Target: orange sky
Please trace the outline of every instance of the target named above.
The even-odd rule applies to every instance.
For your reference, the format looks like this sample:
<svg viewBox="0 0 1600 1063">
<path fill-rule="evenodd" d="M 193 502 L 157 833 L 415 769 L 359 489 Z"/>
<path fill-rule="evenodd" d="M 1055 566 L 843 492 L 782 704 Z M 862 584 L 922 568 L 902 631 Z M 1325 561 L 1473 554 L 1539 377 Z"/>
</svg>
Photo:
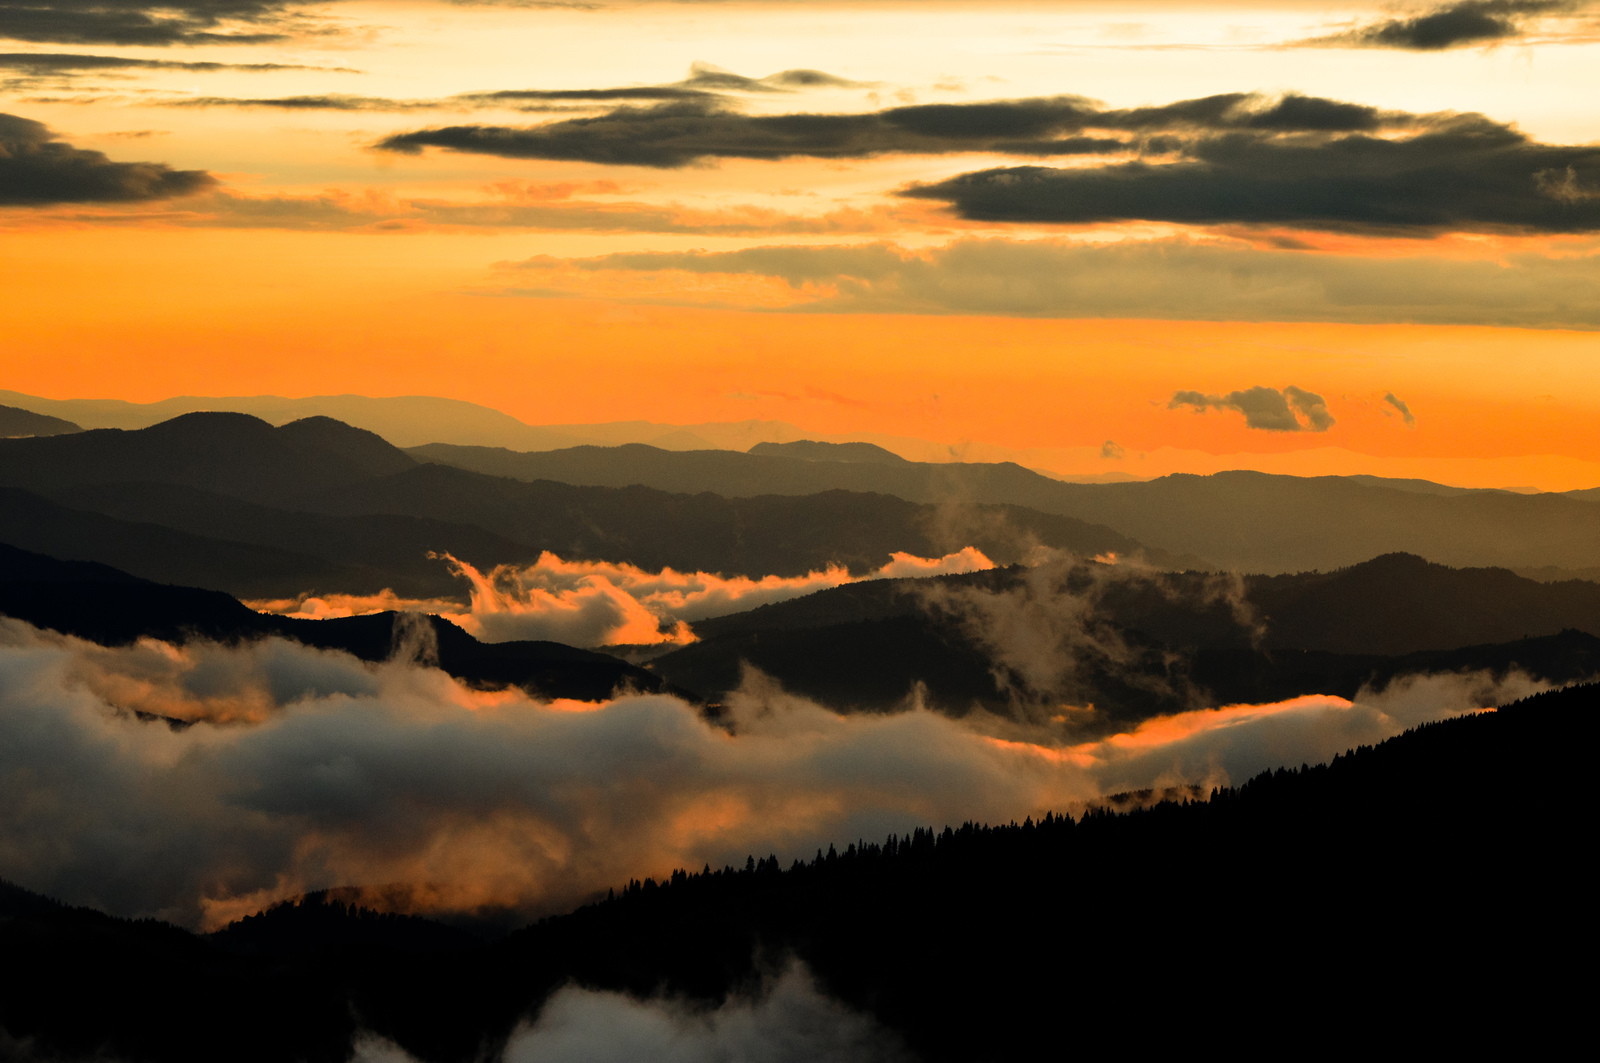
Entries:
<svg viewBox="0 0 1600 1063">
<path fill-rule="evenodd" d="M 943 204 L 894 196 L 907 184 L 1020 161 L 1001 153 L 703 162 L 675 169 L 428 151 L 414 157 L 371 150 L 385 134 L 470 121 L 528 127 L 566 113 L 473 110 L 462 103 L 396 109 L 469 91 L 677 84 L 692 62 L 712 60 L 755 77 L 795 68 L 826 70 L 850 82 L 806 92 L 749 91 L 736 104 L 752 113 L 861 112 L 890 106 L 1081 94 L 1117 106 L 1163 103 L 1217 92 L 1308 93 L 1420 114 L 1479 109 L 1553 145 L 1600 139 L 1600 114 L 1587 99 L 1600 49 L 1562 18 L 1540 23 L 1537 43 L 1422 54 L 1281 46 L 1335 27 L 1386 16 L 1380 6 L 1283 3 L 826 5 L 646 4 L 590 12 L 367 2 L 320 9 L 345 29 L 274 44 L 173 49 L 22 42 L 15 50 L 314 67 L 278 73 L 143 71 L 0 81 L 0 112 L 44 123 L 75 147 L 213 173 L 219 193 L 147 202 L 6 206 L 0 167 L 0 281 L 6 294 L 6 327 L 0 334 L 0 387 L 45 396 L 153 400 L 177 394 L 435 394 L 487 404 L 533 423 L 782 419 L 819 433 L 873 432 L 1014 448 L 1096 448 L 1111 439 L 1130 455 L 1103 467 L 1146 475 L 1164 448 L 1170 469 L 1211 456 L 1264 468 L 1288 453 L 1338 450 L 1342 458 L 1306 457 L 1305 471 L 1421 469 L 1442 478 L 1523 476 L 1508 464 L 1468 473 L 1465 460 L 1503 461 L 1545 486 L 1577 487 L 1600 456 L 1600 268 L 1593 233 L 1438 232 L 1402 238 L 1160 223 L 1060 226 L 961 221 Z M 867 285 L 878 312 L 784 313 L 771 309 L 844 291 L 835 281 L 797 287 L 757 273 L 593 271 L 570 263 L 619 253 L 790 247 L 945 249 L 967 234 L 1006 249 L 1190 240 L 1268 272 L 1258 291 L 1216 310 L 1229 321 L 1186 322 L 1162 300 L 1209 311 L 1200 273 L 1152 283 L 1143 314 L 1116 302 L 1103 318 L 904 312 L 913 302 L 889 280 Z M 1249 430 L 1238 412 L 1168 410 L 1170 395 L 1292 385 L 1323 395 L 1336 423 L 1326 433 Z M 214 102 L 324 92 L 401 102 L 380 108 L 295 110 Z M 1033 279 L 1024 273 L 946 282 L 1008 290 Z M 1398 265 L 1357 298 L 1364 263 Z M 1489 321 L 1582 325 L 1582 329 L 1466 324 L 1488 313 Z M 1252 251 L 1297 242 L 1316 249 L 1248 259 Z M 1417 416 L 1408 427 L 1383 400 L 1392 392 Z M 1274 290 L 1270 274 L 1278 262 L 1300 272 Z M 1482 309 L 1513 289 L 1533 302 Z M 533 258 L 552 265 L 528 273 L 507 267 Z M 1143 273 L 1117 282 L 1137 294 Z"/>
</svg>

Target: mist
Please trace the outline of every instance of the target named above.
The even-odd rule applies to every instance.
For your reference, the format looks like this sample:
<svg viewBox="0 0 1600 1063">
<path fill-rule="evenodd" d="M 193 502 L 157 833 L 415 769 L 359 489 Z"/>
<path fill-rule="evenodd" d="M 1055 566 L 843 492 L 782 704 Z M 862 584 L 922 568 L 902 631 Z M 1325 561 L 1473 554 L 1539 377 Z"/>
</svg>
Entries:
<svg viewBox="0 0 1600 1063">
<path fill-rule="evenodd" d="M 0 864 L 17 883 L 75 904 L 210 929 L 307 890 L 369 887 L 376 905 L 428 914 L 513 910 L 528 916 L 564 910 L 632 877 L 663 876 L 675 867 L 742 864 L 748 852 L 805 858 L 829 844 L 965 820 L 996 822 L 1085 807 L 1111 793 L 1184 782 L 1219 785 L 1280 764 L 1321 761 L 1355 744 L 1379 741 L 1414 724 L 1504 702 L 1544 687 L 1522 675 L 1412 678 L 1354 699 L 1315 697 L 1161 718 L 1095 743 L 1065 744 L 1052 729 L 979 718 L 960 723 L 918 708 L 892 715 L 841 716 L 789 694 L 757 673 L 729 700 L 727 727 L 708 725 L 691 705 L 666 696 L 625 696 L 602 704 L 534 701 L 520 691 L 473 691 L 411 656 L 377 665 L 275 639 L 240 646 L 139 644 L 111 650 L 8 620 L 0 624 Z"/>
<path fill-rule="evenodd" d="M 666 568 L 654 573 L 626 563 L 565 560 L 546 550 L 532 566 L 501 565 L 487 572 L 447 554 L 440 557 L 469 586 L 469 604 L 442 599 L 402 599 L 391 591 L 369 596 L 335 594 L 246 603 L 261 611 L 315 619 L 395 610 L 426 612 L 446 617 L 483 641 L 550 640 L 583 647 L 691 642 L 694 638 L 690 622 L 734 613 L 863 580 L 956 574 L 992 569 L 995 564 L 979 550 L 970 546 L 939 558 L 923 558 L 897 551 L 884 566 L 863 576 L 853 576 L 844 566 L 832 566 L 797 577 L 729 577 L 703 572 L 685 573 Z"/>
<path fill-rule="evenodd" d="M 664 1063 L 705 1063 L 723 1060 L 758 1063 L 892 1063 L 914 1059 L 898 1037 L 867 1016 L 820 992 L 805 964 L 794 960 L 753 994 L 733 996 L 714 1009 L 671 998 L 641 1000 L 624 994 L 567 986 L 546 1000 L 535 1022 L 522 1024 L 512 1035 L 503 1057 L 505 1063 L 631 1063 L 644 1059 Z M 389 1043 L 371 1039 L 358 1047 L 354 1063 L 414 1063 L 411 1056 Z"/>
</svg>

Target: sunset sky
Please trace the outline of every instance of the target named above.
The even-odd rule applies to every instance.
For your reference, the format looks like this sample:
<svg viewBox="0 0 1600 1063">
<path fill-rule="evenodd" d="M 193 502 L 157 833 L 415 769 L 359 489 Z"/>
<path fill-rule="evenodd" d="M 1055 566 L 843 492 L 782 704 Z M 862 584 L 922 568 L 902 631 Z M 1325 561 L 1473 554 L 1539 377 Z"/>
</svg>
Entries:
<svg viewBox="0 0 1600 1063">
<path fill-rule="evenodd" d="M 1468 0 L 1454 5 L 1154 2 L 831 2 L 295 3 L 290 0 L 0 0 L 0 388 L 55 398 L 159 399 L 175 395 L 429 394 L 472 400 L 536 424 L 785 420 L 817 434 L 882 433 L 948 444 L 955 456 L 1023 455 L 1060 474 L 1142 476 L 1233 468 L 1425 477 L 1455 484 L 1572 489 L 1600 483 L 1600 7 L 1554 0 Z"/>
</svg>

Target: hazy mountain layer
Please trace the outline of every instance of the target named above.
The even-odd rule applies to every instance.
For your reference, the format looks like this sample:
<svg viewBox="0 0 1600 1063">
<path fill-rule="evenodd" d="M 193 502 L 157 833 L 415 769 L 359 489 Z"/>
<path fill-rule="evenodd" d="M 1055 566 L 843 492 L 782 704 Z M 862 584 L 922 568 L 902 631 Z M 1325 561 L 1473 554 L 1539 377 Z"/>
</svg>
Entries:
<svg viewBox="0 0 1600 1063">
<path fill-rule="evenodd" d="M 411 450 L 416 457 L 501 476 L 612 486 L 639 484 L 680 492 L 710 491 L 733 497 L 772 493 L 807 494 L 830 489 L 880 492 L 919 502 L 957 501 L 1014 504 L 1111 527 L 1151 548 L 1243 571 L 1276 573 L 1343 567 L 1386 552 L 1407 551 L 1450 565 L 1583 569 L 1600 566 L 1600 507 L 1575 497 L 1454 489 L 1437 485 L 1427 493 L 1415 481 L 1392 487 L 1376 477 L 1291 477 L 1249 472 L 1169 476 L 1141 483 L 1089 484 L 1059 482 L 1014 464 L 871 463 L 796 459 L 765 453 L 738 454 L 724 451 L 672 452 L 644 446 L 586 447 L 526 454 L 488 448 L 432 445 Z"/>
<path fill-rule="evenodd" d="M 1537 1050 L 1545 1030 L 1525 1028 L 1529 1007 L 1574 1013 L 1576 988 L 1548 958 L 1549 941 L 1564 940 L 1580 897 L 1587 760 L 1600 705 L 1594 686 L 1542 695 L 1500 710 L 1428 725 L 1320 766 L 1265 773 L 1204 800 L 990 827 L 971 824 L 845 845 L 783 870 L 776 858 L 630 883 L 613 897 L 484 945 L 465 942 L 445 928 L 322 902 L 283 907 L 206 939 L 163 923 L 115 919 L 0 883 L 0 1024 L 14 1041 L 53 1058 L 108 1054 L 120 1059 L 209 1060 L 227 1043 L 229 1058 L 262 1063 L 345 1060 L 362 1032 L 382 1036 L 424 1063 L 460 1063 L 497 1053 L 564 983 L 690 1003 L 703 1022 L 719 1004 L 776 1002 L 759 1023 L 766 1031 L 800 1038 L 808 1028 L 873 1020 L 893 1037 L 872 1039 L 873 1059 L 966 1060 L 1028 1058 L 1061 1046 L 1064 1009 L 1125 1035 L 1159 1013 L 1138 1044 L 1164 1053 L 1187 1051 L 1196 1035 L 1246 1002 L 1262 1018 L 1244 1038 L 1278 1043 L 1281 1026 L 1329 1031 L 1330 1043 L 1368 1044 L 1394 1030 L 1392 1008 L 1352 1006 L 1369 998 L 1373 970 L 1397 979 L 1439 1043 L 1513 1035 Z M 807 964 L 828 998 L 804 1009 L 771 975 L 790 954 Z M 586 1014 L 668 1025 L 680 1020 L 670 1009 L 606 1011 L 590 996 Z M 1202 955 L 1223 966 L 1212 978 L 1152 977 L 1151 971 L 1186 971 Z M 592 1058 L 611 1041 L 591 1024 L 580 1057 Z M 1463 984 L 1495 985 L 1492 1009 Z"/>
<path fill-rule="evenodd" d="M 391 587 L 402 593 L 439 595 L 460 588 L 430 552 L 454 554 L 481 567 L 512 561 L 532 562 L 545 549 L 565 557 L 748 575 L 798 575 L 839 563 L 859 574 L 880 567 L 897 551 L 932 557 L 974 545 L 1000 563 L 1016 562 L 1037 544 L 1080 553 L 1141 553 L 1140 544 L 1103 527 L 1011 506 L 919 505 L 894 497 L 836 491 L 810 497 L 724 498 L 707 494 L 684 496 L 640 487 L 612 489 L 493 477 L 435 464 L 421 465 L 375 435 L 320 417 L 275 427 L 245 415 L 201 413 L 137 431 L 99 430 L 53 439 L 0 440 L 0 483 L 46 495 L 78 515 L 31 501 L 0 518 L 0 541 L 59 555 L 110 563 L 150 578 L 216 588 L 251 596 L 286 596 L 308 591 L 361 593 Z M 191 538 L 104 521 L 103 517 L 174 530 Z"/>
</svg>

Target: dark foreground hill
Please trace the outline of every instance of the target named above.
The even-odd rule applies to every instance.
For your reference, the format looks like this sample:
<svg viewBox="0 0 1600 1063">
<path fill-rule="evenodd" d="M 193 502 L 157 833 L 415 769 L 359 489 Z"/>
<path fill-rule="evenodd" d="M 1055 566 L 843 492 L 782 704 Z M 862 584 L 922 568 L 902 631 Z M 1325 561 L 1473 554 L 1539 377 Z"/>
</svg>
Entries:
<svg viewBox="0 0 1600 1063">
<path fill-rule="evenodd" d="M 225 593 L 144 581 L 104 565 L 61 561 L 0 545 L 0 614 L 108 646 L 127 645 L 146 637 L 177 644 L 200 638 L 230 644 L 277 636 L 315 648 L 342 651 L 374 664 L 400 654 L 422 654 L 447 673 L 471 685 L 489 688 L 519 687 L 538 697 L 595 701 L 609 699 L 620 687 L 647 692 L 671 691 L 692 698 L 654 674 L 602 653 L 541 641 L 482 643 L 448 620 L 389 612 L 326 620 L 306 620 L 257 613 Z"/>
<path fill-rule="evenodd" d="M 920 502 L 954 501 L 1016 505 L 1110 527 L 1156 551 L 1204 558 L 1221 568 L 1272 573 L 1338 568 L 1384 553 L 1403 551 L 1455 566 L 1590 568 L 1600 564 L 1600 507 L 1581 497 L 1456 489 L 1369 477 L 1298 477 L 1239 471 L 1203 476 L 1180 474 L 1136 483 L 1080 484 L 1057 481 L 1014 464 L 887 462 L 808 460 L 782 452 L 668 451 L 637 444 L 522 453 L 495 448 L 439 445 L 412 448 L 414 457 L 501 476 L 614 486 L 638 484 L 680 492 L 709 491 L 732 497 L 765 494 L 807 494 L 830 489 L 878 492 Z"/>
<path fill-rule="evenodd" d="M 275 427 L 246 415 L 196 413 L 138 431 L 100 430 L 55 438 L 0 440 L 0 542 L 64 556 L 107 563 L 145 577 L 257 597 L 285 597 L 305 593 L 372 593 L 386 587 L 418 597 L 459 593 L 461 585 L 431 553 L 449 553 L 482 568 L 511 562 L 530 563 L 547 549 L 567 558 L 748 575 L 798 575 L 839 563 L 858 573 L 881 567 L 897 551 L 933 557 L 974 545 L 1000 563 L 1015 562 L 1038 544 L 1084 554 L 1144 554 L 1156 563 L 1176 563 L 1113 531 L 1069 517 L 1004 505 L 925 505 L 882 494 L 834 491 L 804 497 L 774 496 L 732 499 L 710 494 L 679 495 L 642 487 L 580 487 L 547 481 L 532 483 L 417 462 L 377 437 L 323 417 Z"/>
<path fill-rule="evenodd" d="M 776 857 L 630 884 L 614 897 L 486 944 L 464 945 L 397 920 L 387 936 L 372 914 L 309 903 L 207 940 L 162 923 L 123 921 L 0 886 L 0 1020 L 13 1055 L 182 1063 L 226 1056 L 239 1061 L 346 1060 L 359 1030 L 379 1033 L 426 1063 L 495 1059 L 513 1028 L 565 983 L 711 1004 L 758 988 L 761 975 L 792 955 L 804 961 L 827 993 L 878 1019 L 925 1061 L 1016 1060 L 1087 1050 L 1170 1055 L 1224 1043 L 1237 1052 L 1278 1051 L 1291 1044 L 1346 1051 L 1386 1044 L 1547 1054 L 1579 1032 L 1587 990 L 1567 962 L 1587 912 L 1588 767 L 1600 718 L 1600 690 L 1592 685 L 1544 695 L 1491 712 L 1430 725 L 1317 766 L 1274 771 L 1200 801 L 988 827 L 969 824 L 836 848 L 785 869 Z"/>
</svg>

